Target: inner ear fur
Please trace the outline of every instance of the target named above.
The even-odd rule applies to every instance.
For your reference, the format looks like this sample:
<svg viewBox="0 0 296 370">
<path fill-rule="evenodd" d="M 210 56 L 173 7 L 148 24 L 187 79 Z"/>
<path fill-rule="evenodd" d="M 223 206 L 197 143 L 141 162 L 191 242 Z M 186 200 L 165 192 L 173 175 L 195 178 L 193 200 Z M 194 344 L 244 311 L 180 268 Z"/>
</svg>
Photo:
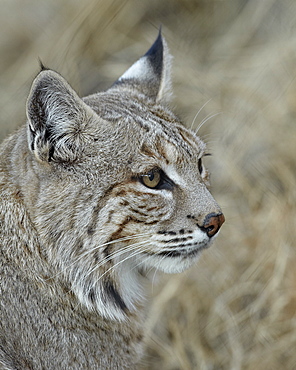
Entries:
<svg viewBox="0 0 296 370">
<path fill-rule="evenodd" d="M 29 144 L 30 148 L 34 153 L 38 160 L 48 162 L 53 160 L 60 161 L 72 161 L 76 159 L 79 154 L 79 141 L 82 126 L 89 120 L 94 113 L 82 100 L 62 76 L 51 70 L 42 70 L 34 80 L 27 102 L 28 134 Z"/>
</svg>

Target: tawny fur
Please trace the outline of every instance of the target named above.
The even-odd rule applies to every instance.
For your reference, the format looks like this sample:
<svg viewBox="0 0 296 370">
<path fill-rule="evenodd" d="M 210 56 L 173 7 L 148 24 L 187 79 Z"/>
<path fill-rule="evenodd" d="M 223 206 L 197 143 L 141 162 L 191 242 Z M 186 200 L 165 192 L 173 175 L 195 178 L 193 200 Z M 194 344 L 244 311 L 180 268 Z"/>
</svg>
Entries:
<svg viewBox="0 0 296 370">
<path fill-rule="evenodd" d="M 207 172 L 200 162 L 207 147 L 194 133 L 185 128 L 167 106 L 170 89 L 170 57 L 164 39 L 160 34 L 152 48 L 106 91 L 81 99 L 60 75 L 50 70 L 42 70 L 33 83 L 27 104 L 28 122 L 2 144 L 0 166 L 0 189 L 1 195 L 0 218 L 0 365 L 4 369 L 133 369 L 142 355 L 145 286 L 150 271 L 181 272 L 195 262 L 203 249 L 208 247 L 213 238 L 204 225 L 208 216 L 214 214 L 221 218 L 221 210 L 209 192 Z M 162 181 L 155 187 L 145 186 L 144 177 L 148 181 L 157 175 Z"/>
</svg>

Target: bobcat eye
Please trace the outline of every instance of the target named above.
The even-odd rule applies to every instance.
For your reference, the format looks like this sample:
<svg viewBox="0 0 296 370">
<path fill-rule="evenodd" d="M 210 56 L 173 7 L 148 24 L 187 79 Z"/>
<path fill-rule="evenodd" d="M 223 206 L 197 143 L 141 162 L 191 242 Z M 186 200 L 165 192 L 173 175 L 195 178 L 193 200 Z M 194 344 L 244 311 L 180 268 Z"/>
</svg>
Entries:
<svg viewBox="0 0 296 370">
<path fill-rule="evenodd" d="M 175 183 L 160 169 L 156 168 L 144 174 L 137 178 L 142 182 L 142 184 L 151 189 L 162 190 L 171 190 L 175 187 Z"/>
<path fill-rule="evenodd" d="M 161 175 L 159 171 L 149 171 L 148 173 L 141 176 L 142 181 L 144 185 L 150 188 L 155 188 L 160 184 L 161 180 Z"/>
</svg>

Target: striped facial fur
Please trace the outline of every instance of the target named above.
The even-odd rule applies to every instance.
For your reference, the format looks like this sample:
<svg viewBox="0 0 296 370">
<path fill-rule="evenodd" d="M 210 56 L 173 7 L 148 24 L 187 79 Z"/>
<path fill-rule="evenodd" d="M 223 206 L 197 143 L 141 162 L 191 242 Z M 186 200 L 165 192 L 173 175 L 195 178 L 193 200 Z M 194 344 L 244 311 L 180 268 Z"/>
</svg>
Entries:
<svg viewBox="0 0 296 370">
<path fill-rule="evenodd" d="M 159 270 L 169 273 L 181 272 L 196 262 L 202 251 L 211 244 L 224 220 L 221 210 L 208 190 L 208 174 L 202 163 L 206 150 L 206 145 L 196 134 L 186 128 L 167 106 L 167 98 L 170 94 L 170 58 L 164 39 L 160 34 L 151 49 L 120 77 L 110 89 L 81 99 L 61 76 L 51 70 L 42 70 L 35 80 L 27 103 L 28 127 L 28 138 L 35 178 L 34 185 L 39 194 L 33 194 L 31 188 L 27 193 L 27 204 L 44 248 L 42 252 L 59 277 L 78 298 L 82 304 L 108 318 L 119 320 L 133 314 L 142 300 L 142 284 L 151 271 Z"/>
</svg>

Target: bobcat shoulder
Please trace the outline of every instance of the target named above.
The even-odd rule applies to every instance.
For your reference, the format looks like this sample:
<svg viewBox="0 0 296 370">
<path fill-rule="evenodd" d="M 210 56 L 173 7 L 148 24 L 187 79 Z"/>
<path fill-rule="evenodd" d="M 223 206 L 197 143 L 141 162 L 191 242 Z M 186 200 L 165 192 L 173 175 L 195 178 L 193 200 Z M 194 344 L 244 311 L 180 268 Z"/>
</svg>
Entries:
<svg viewBox="0 0 296 370">
<path fill-rule="evenodd" d="M 181 272 L 195 263 L 203 249 L 207 248 L 215 237 L 224 220 L 223 214 L 207 188 L 207 172 L 201 161 L 207 148 L 199 137 L 185 127 L 166 105 L 170 91 L 170 58 L 165 41 L 160 34 L 152 47 L 106 91 L 80 98 L 63 77 L 53 71 L 43 69 L 34 80 L 27 102 L 27 123 L 1 145 L 0 178 L 0 368 L 11 369 L 133 369 L 142 353 L 144 309 L 144 284 L 151 270 L 159 270 L 169 273 Z"/>
</svg>

